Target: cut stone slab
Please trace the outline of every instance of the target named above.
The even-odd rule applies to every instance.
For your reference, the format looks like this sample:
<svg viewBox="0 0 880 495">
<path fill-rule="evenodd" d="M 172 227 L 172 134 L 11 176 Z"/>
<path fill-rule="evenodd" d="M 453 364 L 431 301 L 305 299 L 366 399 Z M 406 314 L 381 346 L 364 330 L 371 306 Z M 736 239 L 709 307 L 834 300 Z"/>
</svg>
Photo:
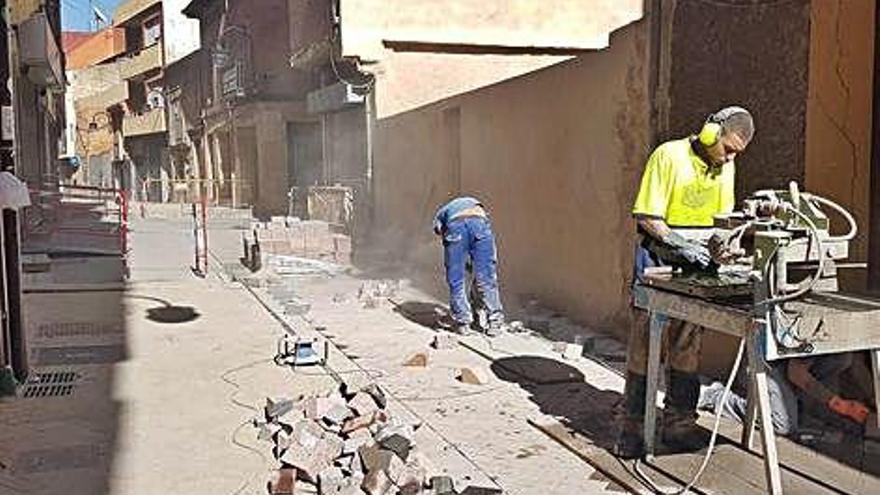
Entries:
<svg viewBox="0 0 880 495">
<path fill-rule="evenodd" d="M 410 367 L 426 367 L 428 363 L 429 358 L 427 353 L 423 352 L 419 352 L 409 357 L 403 364 L 403 366 Z"/>
<path fill-rule="evenodd" d="M 362 388 L 361 391 L 371 396 L 376 402 L 381 409 L 385 409 L 387 406 L 387 398 L 384 392 L 378 384 L 373 383 Z"/>
<path fill-rule="evenodd" d="M 375 438 L 376 442 L 384 449 L 394 452 L 401 460 L 406 461 L 413 446 L 413 440 L 415 432 L 413 426 L 406 424 L 397 424 L 393 425 L 386 425 L 380 428 Z"/>
<path fill-rule="evenodd" d="M 426 479 L 427 474 L 426 469 L 420 466 L 408 463 L 404 468 L 396 484 L 399 488 L 400 495 L 418 495 L 422 494 Z"/>
<path fill-rule="evenodd" d="M 380 444 L 383 448 L 391 451 L 397 455 L 402 461 L 406 461 L 412 448 L 412 442 L 408 439 L 400 435 L 395 434 L 383 440 Z"/>
<path fill-rule="evenodd" d="M 404 462 L 395 454 L 388 450 L 382 449 L 376 444 L 362 447 L 358 452 L 360 456 L 363 467 L 368 476 L 376 471 L 380 471 L 384 472 L 392 483 L 396 483 L 404 472 L 405 466 Z"/>
<path fill-rule="evenodd" d="M 361 485 L 363 491 L 370 495 L 384 495 L 390 492 L 393 484 L 385 472 L 381 470 L 375 470 L 366 475 Z"/>
<path fill-rule="evenodd" d="M 320 456 L 299 447 L 293 447 L 284 452 L 280 459 L 284 466 L 296 469 L 298 477 L 306 481 L 313 483 L 317 483 L 318 479 L 318 475 L 327 465 Z"/>
<path fill-rule="evenodd" d="M 334 467 L 328 467 L 321 471 L 318 476 L 318 491 L 319 495 L 332 495 L 338 493 L 343 487 L 345 483 L 345 477 L 341 469 Z"/>
<path fill-rule="evenodd" d="M 293 410 L 294 406 L 293 400 L 287 399 L 277 399 L 267 398 L 264 410 L 265 416 L 268 421 L 273 421 L 277 418 L 283 416 Z"/>
<path fill-rule="evenodd" d="M 499 495 L 503 493 L 502 490 L 496 488 L 468 486 L 462 491 L 460 495 Z"/>
<path fill-rule="evenodd" d="M 457 378 L 460 382 L 475 385 L 483 385 L 488 383 L 489 379 L 488 375 L 484 369 L 464 367 L 460 369 Z"/>
<path fill-rule="evenodd" d="M 432 495 L 457 495 L 454 488 L 454 484 L 452 478 L 447 476 L 436 476 L 431 478 L 429 483 Z"/>
<path fill-rule="evenodd" d="M 348 420 L 342 425 L 341 433 L 345 435 L 350 435 L 356 431 L 369 428 L 377 423 L 381 424 L 387 422 L 389 418 L 387 412 L 380 410 L 374 413 L 370 416 L 359 416 Z"/>
<path fill-rule="evenodd" d="M 346 405 L 336 404 L 328 410 L 323 416 L 323 420 L 329 424 L 334 425 L 341 425 L 348 419 L 353 416 L 350 408 Z"/>
<path fill-rule="evenodd" d="M 317 420 L 321 419 L 327 415 L 334 407 L 338 406 L 347 407 L 346 401 L 340 396 L 332 395 L 329 397 L 313 397 L 306 400 L 305 405 L 305 414 L 307 418 Z"/>
<path fill-rule="evenodd" d="M 575 344 L 569 344 L 566 349 L 563 353 L 563 358 L 567 360 L 575 360 L 580 359 L 583 355 L 583 346 Z"/>
<path fill-rule="evenodd" d="M 269 481 L 269 493 L 272 495 L 294 495 L 296 478 L 296 470 L 292 468 L 281 468 L 274 471 Z"/>
<path fill-rule="evenodd" d="M 324 436 L 324 431 L 318 424 L 311 420 L 301 420 L 295 424 L 291 432 L 290 437 L 291 442 L 307 450 L 313 450 Z"/>
<path fill-rule="evenodd" d="M 348 406 L 359 416 L 369 416 L 379 410 L 379 406 L 374 398 L 369 394 L 365 392 L 359 392 L 348 402 Z"/>
<path fill-rule="evenodd" d="M 447 332 L 441 332 L 436 334 L 435 334 L 431 345 L 434 349 L 441 350 L 447 350 L 454 349 L 458 347 L 458 337 L 454 334 Z"/>
<path fill-rule="evenodd" d="M 282 429 L 281 429 L 273 436 L 273 440 L 277 446 L 282 450 L 289 448 L 291 442 L 291 438 L 289 434 Z"/>
<path fill-rule="evenodd" d="M 273 423 L 267 423 L 259 427 L 258 437 L 257 435 L 258 440 L 268 441 L 272 441 L 276 434 L 283 429 L 281 425 Z"/>
<path fill-rule="evenodd" d="M 344 442 L 342 451 L 343 455 L 354 454 L 360 447 L 368 444 L 374 442 L 372 435 L 365 429 L 360 429 L 353 432 Z"/>
</svg>

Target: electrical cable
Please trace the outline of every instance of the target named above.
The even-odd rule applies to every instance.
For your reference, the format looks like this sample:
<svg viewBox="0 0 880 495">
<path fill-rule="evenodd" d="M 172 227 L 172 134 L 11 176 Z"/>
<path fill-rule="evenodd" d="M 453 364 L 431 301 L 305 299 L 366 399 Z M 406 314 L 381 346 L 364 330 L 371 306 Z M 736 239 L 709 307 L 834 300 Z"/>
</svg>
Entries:
<svg viewBox="0 0 880 495">
<path fill-rule="evenodd" d="M 832 242 L 843 241 L 848 241 L 854 239 L 858 232 L 857 224 L 852 214 L 837 203 L 829 199 L 816 195 L 808 193 L 801 193 L 801 196 L 805 199 L 809 201 L 811 200 L 830 207 L 836 211 L 847 220 L 850 226 L 850 230 L 847 234 L 840 236 L 832 236 L 825 240 Z"/>
<path fill-rule="evenodd" d="M 716 407 L 714 423 L 709 443 L 708 449 L 704 457 L 701 465 L 690 481 L 683 488 L 673 491 L 667 491 L 658 486 L 640 467 L 641 459 L 637 459 L 634 463 L 634 471 L 649 487 L 655 493 L 663 495 L 681 495 L 690 491 L 696 484 L 708 465 L 714 450 L 720 428 L 721 417 L 735 378 L 740 368 L 745 346 L 745 340 L 741 338 L 736 358 L 726 382 L 724 391 L 719 402 Z M 773 427 L 769 425 L 762 425 L 762 427 Z"/>
<path fill-rule="evenodd" d="M 259 410 L 251 405 L 245 404 L 237 400 L 236 397 L 241 387 L 235 382 L 227 378 L 228 375 L 247 369 L 252 368 L 259 364 L 268 363 L 274 361 L 271 359 L 264 358 L 234 368 L 228 369 L 220 376 L 220 379 L 234 388 L 233 393 L 227 398 L 235 405 L 253 412 L 259 412 Z"/>
<path fill-rule="evenodd" d="M 820 279 L 824 269 L 825 259 L 825 253 L 824 246 L 815 223 L 806 215 L 799 211 L 795 208 L 791 208 L 790 211 L 801 218 L 808 226 L 816 243 L 819 258 L 817 270 L 808 283 L 796 291 L 791 293 L 772 297 L 760 302 L 756 303 L 756 306 L 760 306 L 773 304 L 777 304 L 795 299 L 804 295 L 810 291 Z"/>
<path fill-rule="evenodd" d="M 221 380 L 231 386 L 235 389 L 228 399 L 234 405 L 252 412 L 259 412 L 259 409 L 247 404 L 238 401 L 235 397 L 240 390 L 240 386 L 235 382 L 229 379 L 228 375 L 251 368 L 259 364 L 268 363 L 274 359 L 263 358 L 259 360 L 254 361 L 232 368 L 228 369 L 220 376 Z M 231 439 L 233 445 L 259 455 L 264 464 L 268 462 L 266 456 L 260 451 L 242 443 L 237 439 L 237 435 L 245 425 L 251 424 L 251 420 L 246 420 L 233 431 Z M 232 494 L 236 495 L 239 494 L 252 483 L 257 476 L 255 472 L 251 477 L 244 481 L 240 487 Z"/>
<path fill-rule="evenodd" d="M 250 424 L 250 420 L 246 420 L 239 425 L 233 432 L 231 439 L 233 444 L 260 457 L 260 458 L 264 465 L 268 463 L 268 460 L 264 453 L 259 450 L 244 444 L 237 439 L 237 436 L 241 429 Z M 232 494 L 234 495 L 239 495 L 257 478 L 258 474 L 254 473 L 251 477 L 244 481 L 242 485 Z"/>
</svg>

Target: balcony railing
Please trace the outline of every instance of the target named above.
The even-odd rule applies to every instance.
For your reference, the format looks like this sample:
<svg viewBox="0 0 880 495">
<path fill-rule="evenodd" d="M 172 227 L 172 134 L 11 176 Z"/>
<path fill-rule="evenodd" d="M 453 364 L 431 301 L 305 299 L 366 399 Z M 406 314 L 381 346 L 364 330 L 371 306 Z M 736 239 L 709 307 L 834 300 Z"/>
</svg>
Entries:
<svg viewBox="0 0 880 495">
<path fill-rule="evenodd" d="M 157 43 L 149 47 L 143 49 L 134 55 L 120 61 L 120 74 L 123 79 L 129 79 L 154 69 L 162 66 L 162 43 Z"/>
<path fill-rule="evenodd" d="M 160 108 L 156 108 L 141 114 L 134 114 L 126 115 L 123 120 L 123 136 L 128 137 L 165 132 L 166 128 L 166 123 L 164 109 Z"/>
</svg>

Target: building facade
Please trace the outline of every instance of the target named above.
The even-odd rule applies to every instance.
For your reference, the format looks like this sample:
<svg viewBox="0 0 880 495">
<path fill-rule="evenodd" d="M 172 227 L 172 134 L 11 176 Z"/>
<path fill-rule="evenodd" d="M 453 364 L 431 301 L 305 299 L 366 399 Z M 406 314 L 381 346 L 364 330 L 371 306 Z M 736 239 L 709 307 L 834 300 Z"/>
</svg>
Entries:
<svg viewBox="0 0 880 495">
<path fill-rule="evenodd" d="M 0 54 L 3 80 L 8 81 L 0 90 L 2 105 L 2 135 L 0 139 L 0 168 L 25 180 L 30 190 L 52 193 L 57 190 L 58 181 L 68 173 L 65 163 L 58 158 L 65 154 L 63 134 L 65 127 L 65 90 L 64 59 L 61 49 L 60 3 L 47 0 L 18 1 L 0 3 L 5 12 Z M 0 214 L 0 264 L 1 278 L 0 303 L 4 317 L 0 321 L 0 369 L 5 381 L 10 373 L 19 379 L 26 375 L 29 369 L 25 327 L 22 316 L 21 266 L 23 218 L 20 210 L 4 208 Z M 43 195 L 34 193 L 35 209 L 39 209 Z"/>
</svg>

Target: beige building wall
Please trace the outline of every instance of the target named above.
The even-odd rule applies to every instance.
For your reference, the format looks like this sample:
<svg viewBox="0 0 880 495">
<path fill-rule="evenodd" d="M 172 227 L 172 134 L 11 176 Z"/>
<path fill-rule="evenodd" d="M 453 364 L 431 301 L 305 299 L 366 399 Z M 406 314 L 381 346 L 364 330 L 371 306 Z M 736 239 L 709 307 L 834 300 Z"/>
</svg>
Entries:
<svg viewBox="0 0 880 495">
<path fill-rule="evenodd" d="M 401 262 L 432 267 L 441 282 L 442 250 L 429 225 L 436 207 L 456 193 L 474 194 L 484 200 L 491 211 L 499 246 L 501 285 L 506 298 L 535 295 L 544 303 L 595 326 L 620 332 L 627 317 L 627 288 L 631 267 L 633 230 L 628 210 L 651 140 L 647 24 L 640 21 L 616 32 L 608 48 L 517 78 L 404 113 L 378 119 L 375 152 L 376 224 L 386 248 Z M 384 87 L 378 85 L 377 98 Z"/>
<path fill-rule="evenodd" d="M 850 261 L 865 262 L 867 258 L 869 216 L 870 170 L 872 125 L 871 118 L 873 81 L 875 0 L 840 0 L 836 1 L 813 1 L 811 5 L 811 34 L 806 149 L 806 188 L 840 203 L 854 213 L 860 228 L 860 233 L 852 247 Z M 863 288 L 866 283 L 866 272 L 862 270 L 846 270 L 846 281 L 852 288 Z"/>
<path fill-rule="evenodd" d="M 642 18 L 644 0 L 592 0 L 587 4 L 562 0 L 513 0 L 509 1 L 461 0 L 442 2 L 431 0 L 409 0 L 402 2 L 383 0 L 348 0 L 341 3 L 341 56 L 354 57 L 370 62 L 365 68 L 376 75 L 376 115 L 381 118 L 406 112 L 556 64 L 586 50 L 604 49 L 608 46 L 609 32 Z"/>
<path fill-rule="evenodd" d="M 349 0 L 341 2 L 344 50 L 343 55 L 375 60 L 383 59 L 386 42 L 407 42 L 467 45 L 591 49 L 604 48 L 608 43 L 608 34 L 616 28 L 641 18 L 644 0 L 590 0 L 586 2 L 573 2 L 569 0 L 507 0 L 503 1 L 469 0 L 438 1 L 434 0 Z"/>
</svg>

